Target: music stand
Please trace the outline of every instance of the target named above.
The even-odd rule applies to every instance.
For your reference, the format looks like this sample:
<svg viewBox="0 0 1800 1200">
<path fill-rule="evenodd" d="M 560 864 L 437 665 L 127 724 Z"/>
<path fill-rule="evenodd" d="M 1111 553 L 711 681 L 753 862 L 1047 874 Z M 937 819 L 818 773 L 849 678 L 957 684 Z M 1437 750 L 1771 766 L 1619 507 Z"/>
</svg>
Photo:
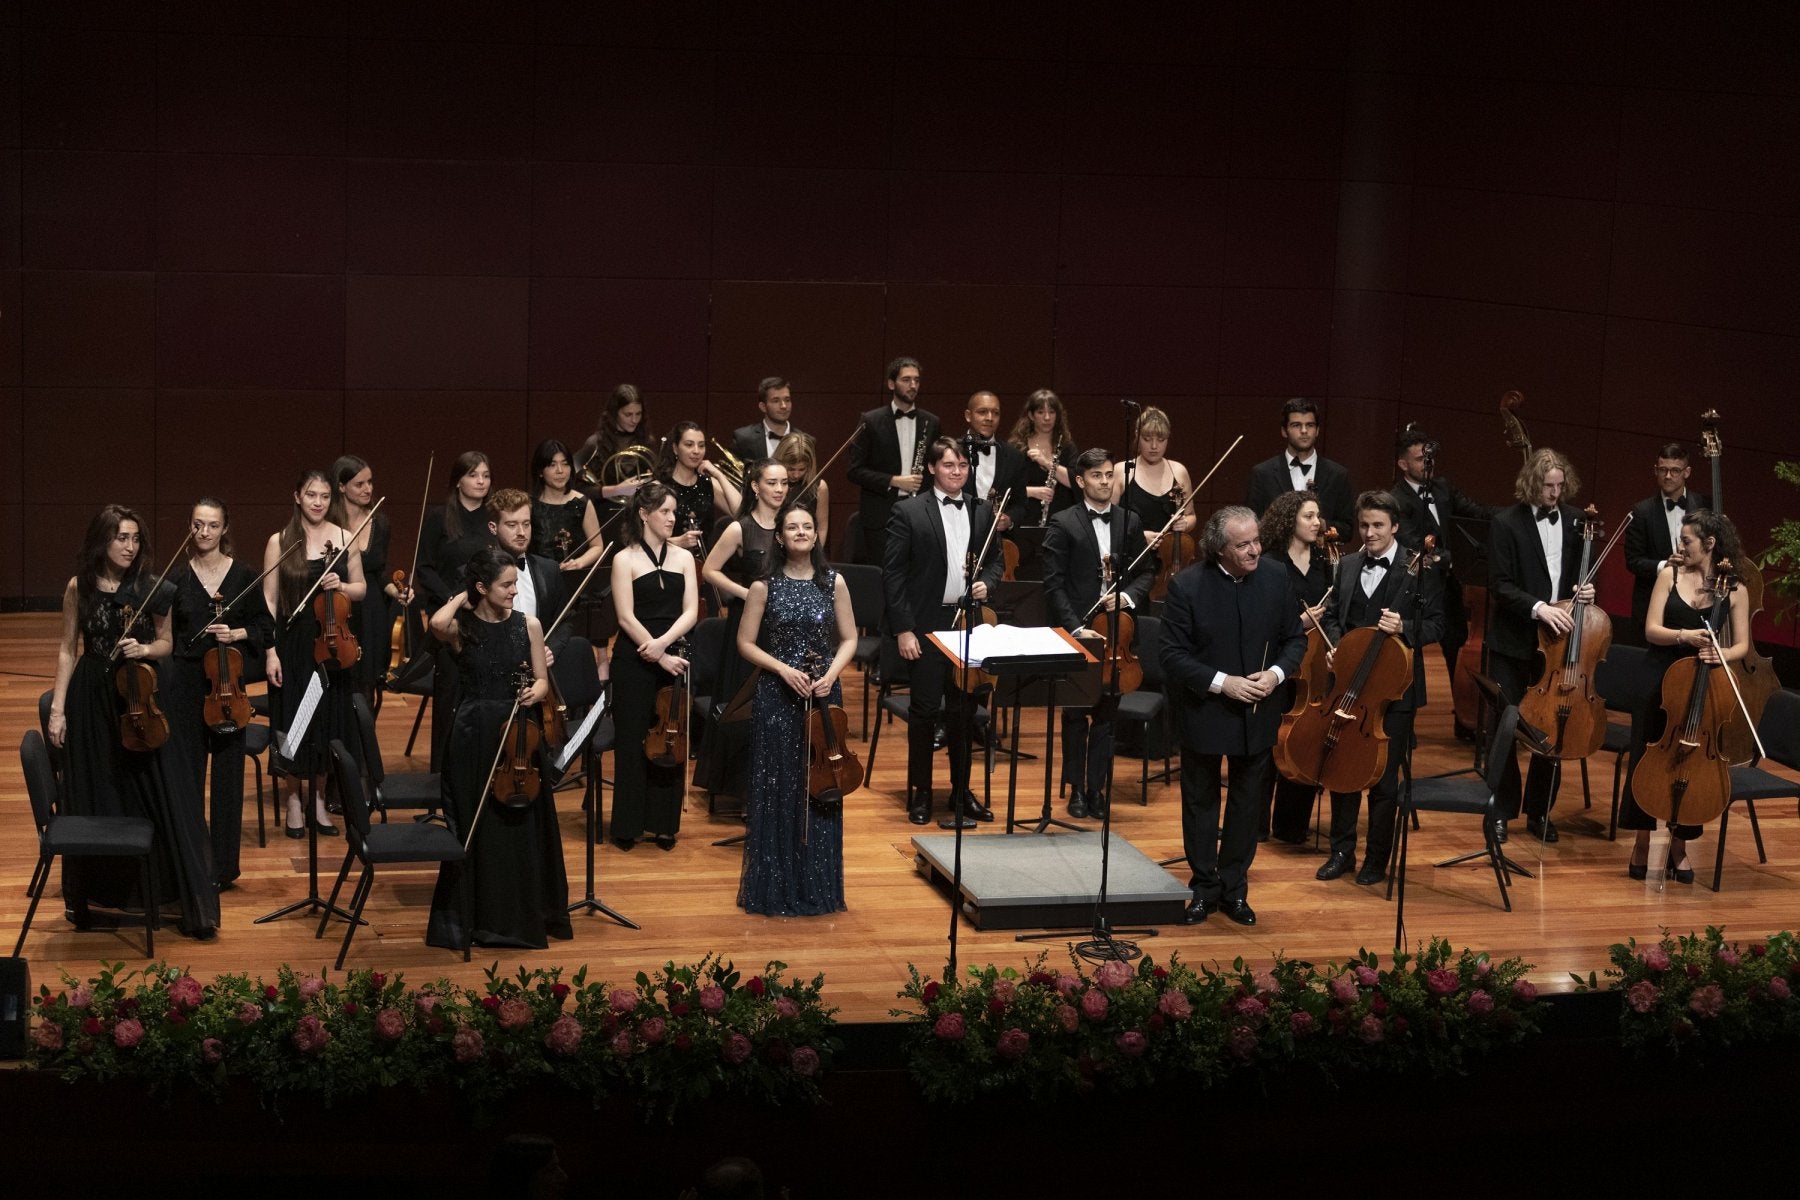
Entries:
<svg viewBox="0 0 1800 1200">
<path fill-rule="evenodd" d="M 319 796 L 317 774 L 309 774 L 306 781 L 306 798 L 303 804 L 308 847 L 308 891 L 306 896 L 254 919 L 253 924 L 269 923 L 290 915 L 323 912 L 328 917 L 334 914 L 349 922 L 366 925 L 368 920 L 355 916 L 320 897 L 318 869 L 318 826 L 316 818 Z M 316 753 L 325 756 L 329 753 L 321 743 L 325 742 L 325 723 L 320 713 L 316 712 L 305 736 L 313 745 Z M 326 775 L 326 794 L 327 808 L 334 788 L 331 776 Z M 298 768 L 291 760 L 286 760 L 289 775 Z M 347 839 L 351 835 L 340 825 L 340 834 Z M 276 763 L 272 761 L 270 770 L 273 775 Z M 336 686 L 349 686 L 345 680 Z"/>
</svg>

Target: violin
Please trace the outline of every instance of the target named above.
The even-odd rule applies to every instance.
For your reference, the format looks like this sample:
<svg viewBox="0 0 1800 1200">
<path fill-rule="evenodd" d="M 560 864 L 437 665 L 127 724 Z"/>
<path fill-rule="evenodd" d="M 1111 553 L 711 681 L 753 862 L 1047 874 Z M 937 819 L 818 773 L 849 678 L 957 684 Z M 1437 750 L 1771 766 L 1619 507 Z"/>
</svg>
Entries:
<svg viewBox="0 0 1800 1200">
<path fill-rule="evenodd" d="M 1380 780 L 1387 762 L 1388 742 L 1383 723 L 1387 707 L 1404 696 L 1413 681 L 1413 650 L 1402 641 L 1373 625 L 1345 632 L 1337 647 L 1337 662 L 1355 661 L 1354 670 L 1337 674 L 1326 702 L 1298 713 L 1290 733 L 1287 757 L 1296 769 L 1296 780 L 1338 792 L 1361 792 Z M 1415 602 L 1420 574 L 1434 559 L 1435 537 L 1426 536 L 1423 549 L 1409 556 L 1406 584 L 1389 606 L 1397 612 L 1410 600 Z"/>
<path fill-rule="evenodd" d="M 524 717 L 522 706 L 516 703 L 512 717 L 502 735 L 503 745 L 499 763 L 493 774 L 492 794 L 496 803 L 509 808 L 529 807 L 537 798 L 540 788 L 539 758 L 543 735 L 534 722 Z M 515 678 L 516 689 L 523 690 L 536 681 L 530 662 L 522 662 Z"/>
<path fill-rule="evenodd" d="M 554 750 L 560 750 L 568 739 L 567 718 L 567 704 L 561 693 L 553 669 L 546 672 L 549 694 L 540 707 L 540 715 L 545 742 Z"/>
<path fill-rule="evenodd" d="M 321 664 L 334 664 L 341 671 L 355 666 L 361 655 L 360 645 L 351 629 L 351 602 L 341 589 L 326 590 L 320 589 L 313 599 L 313 613 L 320 631 L 315 640 L 314 651 L 316 661 Z M 337 553 L 332 542 L 326 541 L 323 556 L 327 561 L 327 570 L 331 569 L 330 559 Z"/>
<path fill-rule="evenodd" d="M 1003 572 L 1001 577 L 1003 581 L 1015 581 L 1017 568 L 1020 561 L 1020 549 L 1011 539 L 1001 537 L 999 544 L 1003 561 Z M 990 490 L 988 501 L 993 510 L 993 519 L 996 523 L 1005 513 L 1011 493 L 1010 488 L 1004 493 L 997 487 Z"/>
<path fill-rule="evenodd" d="M 1607 729 L 1606 703 L 1593 684 L 1599 664 L 1606 658 L 1611 638 L 1611 620 L 1598 605 L 1571 600 L 1557 602 L 1558 607 L 1567 607 L 1574 623 L 1568 635 L 1557 634 L 1540 623 L 1538 643 L 1546 664 L 1542 677 L 1524 694 L 1519 707 L 1521 719 L 1546 733 L 1552 757 L 1565 760 L 1584 759 L 1601 749 Z M 1579 580 L 1585 585 L 1598 567 L 1591 550 L 1601 527 L 1597 509 L 1590 503 L 1582 529 L 1583 546 Z"/>
<path fill-rule="evenodd" d="M 121 664 L 115 674 L 115 688 L 126 704 L 119 721 L 121 740 L 126 750 L 148 752 L 156 750 L 167 742 L 170 731 L 168 719 L 157 703 L 158 673 L 148 660 L 128 660 Z M 124 624 L 120 637 L 121 642 L 127 637 L 140 614 L 129 605 L 123 609 Z"/>
<path fill-rule="evenodd" d="M 564 528 L 557 530 L 552 539 L 552 544 L 557 553 L 559 562 L 566 562 L 573 547 L 573 538 L 571 530 Z"/>
<path fill-rule="evenodd" d="M 830 704 L 825 698 L 814 696 L 808 698 L 807 730 L 809 798 L 828 807 L 841 805 L 843 797 L 860 789 L 865 777 L 864 766 L 849 748 L 846 712 L 839 706 Z M 814 650 L 806 654 L 806 668 L 815 680 L 824 677 L 825 659 Z"/>
<path fill-rule="evenodd" d="M 1746 765 L 1756 758 L 1755 722 L 1759 722 L 1770 696 L 1780 688 L 1771 659 L 1759 652 L 1752 641 L 1745 656 L 1729 666 L 1744 700 L 1747 719 L 1733 719 L 1723 734 L 1725 752 L 1732 765 Z M 1713 495 L 1710 502 L 1714 511 L 1725 512 L 1722 500 L 1722 439 L 1719 432 L 1719 414 L 1710 408 L 1702 417 L 1702 454 L 1711 461 Z M 1764 583 L 1760 572 L 1753 563 L 1747 561 L 1737 565 L 1734 578 L 1744 588 L 1748 604 L 1748 616 L 1753 628 L 1756 616 L 1763 608 Z"/>
<path fill-rule="evenodd" d="M 1649 747 L 1631 775 L 1630 786 L 1640 808 L 1650 816 L 1670 824 L 1703 825 L 1719 815 L 1728 804 L 1732 791 L 1729 760 L 1722 741 L 1725 730 L 1738 714 L 1729 687 L 1712 687 L 1716 666 L 1695 655 L 1679 659 L 1668 668 L 1662 680 L 1661 705 L 1667 721 L 1661 739 Z M 1718 560 L 1710 587 L 1714 600 L 1708 620 L 1715 631 L 1729 618 L 1730 595 L 1737 583 L 1729 560 Z"/>
<path fill-rule="evenodd" d="M 688 692 L 689 675 L 684 671 L 671 685 L 660 690 L 657 697 L 654 722 L 645 739 L 644 752 L 653 765 L 668 768 L 681 768 L 689 758 L 689 715 L 691 704 Z M 688 646 L 685 637 L 669 648 L 678 657 L 687 657 Z"/>
<path fill-rule="evenodd" d="M 1193 532 L 1175 530 L 1171 525 L 1157 544 L 1160 565 L 1152 585 L 1150 597 L 1155 600 L 1165 599 L 1170 581 L 1182 568 L 1195 560 L 1197 553 L 1197 543 Z M 1178 512 L 1186 497 L 1184 490 L 1178 483 L 1172 483 L 1166 496 Z"/>
<path fill-rule="evenodd" d="M 216 734 L 227 735 L 235 733 L 249 724 L 252 718 L 251 704 L 243 683 L 243 655 L 236 647 L 216 642 L 214 649 L 207 653 L 204 660 L 204 670 L 208 683 L 208 692 L 203 703 L 203 719 Z M 216 592 L 212 595 L 214 624 L 223 623 L 225 604 L 221 594 Z"/>
<path fill-rule="evenodd" d="M 1143 683 L 1143 669 L 1141 661 L 1132 650 L 1135 640 L 1135 620 L 1122 606 L 1110 612 L 1095 612 L 1098 619 L 1090 628 L 1103 645 L 1097 656 L 1103 667 L 1103 678 L 1108 691 L 1121 694 L 1137 690 Z M 1116 562 L 1111 554 L 1103 557 L 1100 568 L 1101 596 L 1112 590 Z"/>
</svg>

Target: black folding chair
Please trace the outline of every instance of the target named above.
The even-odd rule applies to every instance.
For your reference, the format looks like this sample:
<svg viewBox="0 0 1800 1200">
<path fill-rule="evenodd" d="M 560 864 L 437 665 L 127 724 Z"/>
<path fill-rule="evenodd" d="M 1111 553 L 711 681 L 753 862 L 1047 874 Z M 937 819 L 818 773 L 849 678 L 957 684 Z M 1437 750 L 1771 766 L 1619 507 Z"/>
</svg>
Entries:
<svg viewBox="0 0 1800 1200">
<path fill-rule="evenodd" d="M 425 772 L 404 772 L 392 775 L 387 774 L 377 732 L 374 712 L 366 697 L 357 692 L 351 699 L 358 731 L 359 765 L 370 786 L 374 811 L 378 811 L 384 824 L 388 822 L 390 808 L 426 810 L 417 820 L 439 820 L 438 811 L 442 798 L 442 780 L 440 774 Z"/>
<path fill-rule="evenodd" d="M 1800 797 L 1800 784 L 1753 765 L 1731 768 L 1731 794 L 1720 818 L 1712 891 L 1720 891 L 1726 837 L 1732 804 L 1742 802 L 1748 814 L 1760 864 L 1768 862 L 1755 807 L 1756 801 Z M 1800 692 L 1782 689 L 1771 696 L 1756 728 L 1768 759 L 1792 771 L 1800 771 Z"/>
<path fill-rule="evenodd" d="M 832 563 L 832 568 L 844 579 L 851 603 L 854 622 L 858 630 L 856 649 L 851 661 L 862 671 L 862 739 L 868 741 L 871 683 L 879 681 L 879 665 L 883 640 L 880 632 L 886 608 L 882 574 L 880 567 L 851 563 Z"/>
</svg>

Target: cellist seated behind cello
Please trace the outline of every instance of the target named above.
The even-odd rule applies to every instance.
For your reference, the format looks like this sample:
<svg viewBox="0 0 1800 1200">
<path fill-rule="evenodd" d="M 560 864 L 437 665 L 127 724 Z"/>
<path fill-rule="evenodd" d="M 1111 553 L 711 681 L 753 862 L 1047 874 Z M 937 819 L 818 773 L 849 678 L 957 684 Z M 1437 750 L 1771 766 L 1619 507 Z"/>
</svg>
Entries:
<svg viewBox="0 0 1800 1200">
<path fill-rule="evenodd" d="M 1340 695 L 1344 680 L 1357 671 L 1364 655 L 1356 653 L 1354 641 L 1347 655 L 1342 638 L 1351 631 L 1370 627 L 1412 649 L 1412 683 L 1401 697 L 1388 705 L 1381 719 L 1387 742 L 1387 759 L 1380 778 L 1369 791 L 1369 830 L 1362 865 L 1354 881 L 1368 886 L 1384 880 L 1392 848 L 1399 765 L 1411 742 L 1415 711 L 1425 698 L 1422 647 L 1439 641 L 1444 627 L 1442 584 L 1436 569 L 1422 562 L 1415 578 L 1407 572 L 1408 555 L 1397 543 L 1399 508 L 1390 492 L 1366 491 L 1357 498 L 1357 519 L 1362 549 L 1342 557 L 1335 576 L 1335 600 L 1324 616 L 1325 630 L 1338 647 L 1329 660 L 1335 675 L 1332 696 Z M 1333 880 L 1346 873 L 1355 862 L 1356 831 L 1361 792 L 1332 792 L 1330 856 L 1315 875 L 1320 880 Z"/>
</svg>

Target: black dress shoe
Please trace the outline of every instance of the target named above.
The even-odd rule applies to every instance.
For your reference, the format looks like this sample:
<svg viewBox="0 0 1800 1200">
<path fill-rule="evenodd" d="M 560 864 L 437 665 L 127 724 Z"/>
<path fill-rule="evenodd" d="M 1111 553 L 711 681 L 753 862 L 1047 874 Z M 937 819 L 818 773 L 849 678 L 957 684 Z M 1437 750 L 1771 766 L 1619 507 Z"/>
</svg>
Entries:
<svg viewBox="0 0 1800 1200">
<path fill-rule="evenodd" d="M 297 827 L 284 825 L 284 832 L 288 838 L 297 840 L 305 838 L 306 834 L 306 829 L 304 825 Z"/>
<path fill-rule="evenodd" d="M 622 851 L 628 852 L 634 849 L 637 843 L 637 839 L 614 836 L 610 838 L 613 845 Z"/>
<path fill-rule="evenodd" d="M 1256 922 L 1256 915 L 1245 899 L 1221 901 L 1217 906 L 1229 920 L 1242 926 L 1254 926 Z"/>
<path fill-rule="evenodd" d="M 960 796 L 960 810 L 962 815 L 975 820 L 985 822 L 991 822 L 995 819 L 992 810 L 985 804 L 970 790 L 964 789 Z"/>
<path fill-rule="evenodd" d="M 1353 855 L 1341 852 L 1333 852 L 1315 874 L 1315 879 L 1322 881 L 1335 880 L 1349 871 L 1354 864 Z"/>
<path fill-rule="evenodd" d="M 1628 877 L 1633 880 L 1638 881 L 1642 881 L 1647 879 L 1648 868 L 1647 863 L 1643 864 L 1634 864 L 1628 863 Z"/>
<path fill-rule="evenodd" d="M 1217 902 L 1199 898 L 1194 898 L 1186 908 L 1180 920 L 1182 925 L 1197 925 L 1206 921 L 1210 913 L 1217 908 Z"/>
<path fill-rule="evenodd" d="M 672 835 L 662 834 L 664 835 L 657 835 L 654 840 L 659 849 L 665 851 L 672 851 L 676 844 L 676 838 Z"/>
<path fill-rule="evenodd" d="M 1559 841 L 1559 834 L 1555 824 L 1546 817 L 1529 816 L 1527 820 L 1527 829 L 1530 834 L 1546 843 L 1554 843 Z"/>
<path fill-rule="evenodd" d="M 1108 813 L 1109 800 L 1103 793 L 1091 792 L 1086 795 L 1086 804 L 1088 816 L 1093 819 L 1105 819 Z"/>
<path fill-rule="evenodd" d="M 1067 805 L 1067 810 L 1069 817 L 1077 819 L 1083 819 L 1089 816 L 1086 794 L 1079 789 L 1073 789 L 1070 794 Z"/>
<path fill-rule="evenodd" d="M 929 823 L 933 803 L 930 788 L 916 788 L 910 794 L 908 802 L 908 819 L 913 825 L 924 825 Z"/>
<path fill-rule="evenodd" d="M 1384 866 L 1373 861 L 1366 861 L 1355 877 L 1354 883 L 1366 886 L 1382 882 L 1386 877 Z"/>
<path fill-rule="evenodd" d="M 1492 827 L 1493 839 L 1496 843 L 1503 844 L 1508 841 L 1507 819 L 1503 818 L 1495 818 Z"/>
</svg>

